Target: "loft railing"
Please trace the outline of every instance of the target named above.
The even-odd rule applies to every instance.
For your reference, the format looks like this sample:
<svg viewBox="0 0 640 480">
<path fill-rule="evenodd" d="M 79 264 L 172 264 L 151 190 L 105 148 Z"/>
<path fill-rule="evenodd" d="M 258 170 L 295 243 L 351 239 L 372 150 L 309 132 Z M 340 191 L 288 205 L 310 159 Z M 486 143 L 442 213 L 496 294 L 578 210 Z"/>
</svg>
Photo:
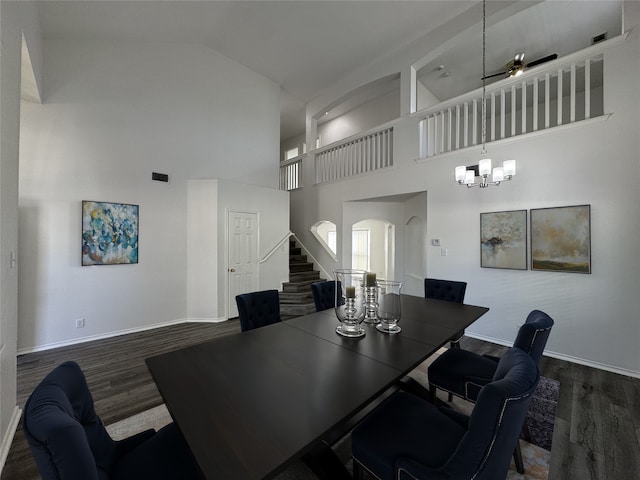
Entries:
<svg viewBox="0 0 640 480">
<path fill-rule="evenodd" d="M 393 127 L 384 127 L 377 130 L 370 131 L 344 140 L 339 143 L 330 145 L 315 151 L 315 183 L 320 184 L 393 166 Z"/>
<path fill-rule="evenodd" d="M 303 156 L 298 156 L 288 160 L 281 162 L 280 167 L 280 182 L 279 180 L 280 189 L 290 191 L 301 187 L 300 180 L 302 160 Z"/>
<path fill-rule="evenodd" d="M 618 43 L 627 37 L 621 36 L 593 46 L 576 53 L 551 62 L 521 75 L 486 86 L 486 141 L 490 142 L 564 125 L 604 115 L 604 50 L 613 43 Z M 419 157 L 423 159 L 481 144 L 482 126 L 482 88 L 416 113 L 423 117 L 419 122 Z"/>
</svg>

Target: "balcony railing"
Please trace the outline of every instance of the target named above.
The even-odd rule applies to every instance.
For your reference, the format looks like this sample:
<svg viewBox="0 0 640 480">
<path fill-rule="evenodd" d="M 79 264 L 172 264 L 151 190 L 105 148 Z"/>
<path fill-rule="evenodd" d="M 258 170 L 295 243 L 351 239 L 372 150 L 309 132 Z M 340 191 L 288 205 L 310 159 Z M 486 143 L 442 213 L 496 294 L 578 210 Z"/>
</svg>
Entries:
<svg viewBox="0 0 640 480">
<path fill-rule="evenodd" d="M 614 42 L 622 41 L 624 37 L 618 37 L 538 67 L 517 77 L 510 78 L 486 86 L 486 141 L 490 142 L 577 122 L 604 114 L 604 50 Z M 481 144 L 482 126 L 482 88 L 416 113 L 423 117 L 419 124 L 419 156 L 423 159 Z"/>
<path fill-rule="evenodd" d="M 351 137 L 337 144 L 333 144 L 315 152 L 315 180 L 317 184 L 328 182 L 393 166 L 393 126 L 367 132 L 358 136 Z"/>
<path fill-rule="evenodd" d="M 300 180 L 302 160 L 302 155 L 280 163 L 280 189 L 290 191 L 300 187 Z"/>
</svg>

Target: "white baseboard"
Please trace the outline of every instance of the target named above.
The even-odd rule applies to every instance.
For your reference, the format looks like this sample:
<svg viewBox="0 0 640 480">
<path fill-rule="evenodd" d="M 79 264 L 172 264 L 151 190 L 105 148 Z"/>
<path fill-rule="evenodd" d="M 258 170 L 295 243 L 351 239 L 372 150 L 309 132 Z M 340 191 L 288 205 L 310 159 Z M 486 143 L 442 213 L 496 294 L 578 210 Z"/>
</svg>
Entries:
<svg viewBox="0 0 640 480">
<path fill-rule="evenodd" d="M 581 358 L 551 351 L 545 350 L 543 355 L 569 362 L 584 365 L 590 367 L 607 371 L 614 373 L 636 378 L 640 378 L 640 372 L 610 365 Z M 465 332 L 465 336 L 509 347 L 511 347 L 513 343 L 508 343 L 501 340 L 486 336 Z"/>
<path fill-rule="evenodd" d="M 121 330 L 102 334 L 83 337 L 31 347 L 22 348 L 17 350 L 17 355 L 20 355 L 48 350 L 55 348 L 79 344 L 91 341 L 105 339 L 127 334 L 135 333 L 173 325 L 190 322 L 205 322 L 210 323 L 223 321 L 227 318 L 181 318 L 183 319 L 172 320 L 164 322 Z"/>
<path fill-rule="evenodd" d="M 220 323 L 225 321 L 229 319 L 225 317 L 215 318 L 211 317 L 199 318 L 194 317 L 190 317 L 185 320 L 185 322 L 204 323 Z"/>
<path fill-rule="evenodd" d="M 18 425 L 20 418 L 22 414 L 22 410 L 17 406 L 15 406 L 9 423 L 1 444 L 0 447 L 0 472 L 1 474 L 3 469 L 11 447 Z"/>
</svg>

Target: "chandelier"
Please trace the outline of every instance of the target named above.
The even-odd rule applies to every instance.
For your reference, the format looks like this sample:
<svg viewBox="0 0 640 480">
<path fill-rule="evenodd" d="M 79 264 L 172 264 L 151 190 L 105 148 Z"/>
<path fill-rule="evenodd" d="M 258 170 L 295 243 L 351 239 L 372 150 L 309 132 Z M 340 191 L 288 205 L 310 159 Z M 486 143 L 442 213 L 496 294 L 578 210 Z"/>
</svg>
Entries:
<svg viewBox="0 0 640 480">
<path fill-rule="evenodd" d="M 477 167 L 475 166 L 469 169 L 465 166 L 457 166 L 455 169 L 455 179 L 459 185 L 465 185 L 469 188 L 476 187 L 485 188 L 491 185 L 498 186 L 505 181 L 511 180 L 516 172 L 516 160 L 506 160 L 501 167 L 496 167 L 492 169 L 492 162 L 490 158 L 487 158 L 486 145 L 486 0 L 483 0 L 482 44 L 482 124 L 481 139 L 482 143 L 481 158 Z M 480 181 L 476 182 L 476 176 L 480 176 Z"/>
</svg>

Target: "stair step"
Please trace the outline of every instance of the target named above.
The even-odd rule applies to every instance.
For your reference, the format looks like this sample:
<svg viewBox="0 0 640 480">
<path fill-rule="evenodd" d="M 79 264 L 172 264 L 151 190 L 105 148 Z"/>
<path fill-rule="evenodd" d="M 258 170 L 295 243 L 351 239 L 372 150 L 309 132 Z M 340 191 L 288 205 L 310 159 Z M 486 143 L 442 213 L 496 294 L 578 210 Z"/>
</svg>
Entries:
<svg viewBox="0 0 640 480">
<path fill-rule="evenodd" d="M 285 291 L 279 293 L 279 299 L 281 304 L 291 304 L 298 303 L 296 304 L 308 303 L 313 302 L 313 298 L 311 293 L 308 288 L 307 291 L 293 292 L 283 292 Z"/>
<path fill-rule="evenodd" d="M 303 263 L 307 262 L 307 256 L 305 255 L 290 255 L 289 258 L 289 263 Z"/>
<path fill-rule="evenodd" d="M 299 304 L 280 304 L 280 312 L 281 316 L 299 316 L 308 314 L 316 311 L 315 305 L 312 301 L 311 303 Z"/>
<path fill-rule="evenodd" d="M 296 282 L 309 281 L 307 280 L 319 281 L 320 277 L 320 272 L 313 270 L 312 271 L 294 272 L 290 272 L 289 279 L 291 283 Z"/>
<path fill-rule="evenodd" d="M 283 283 L 283 287 L 282 292 L 290 292 L 292 293 L 306 291 L 310 291 L 310 284 L 324 279 L 318 278 L 315 279 L 310 279 L 306 280 L 298 281 L 287 282 Z"/>
<path fill-rule="evenodd" d="M 290 273 L 307 272 L 313 272 L 313 263 L 306 262 L 302 263 L 290 263 L 289 265 L 289 269 Z"/>
<path fill-rule="evenodd" d="M 302 251 L 300 247 L 291 248 L 290 246 L 289 253 L 291 255 L 301 255 Z"/>
</svg>

